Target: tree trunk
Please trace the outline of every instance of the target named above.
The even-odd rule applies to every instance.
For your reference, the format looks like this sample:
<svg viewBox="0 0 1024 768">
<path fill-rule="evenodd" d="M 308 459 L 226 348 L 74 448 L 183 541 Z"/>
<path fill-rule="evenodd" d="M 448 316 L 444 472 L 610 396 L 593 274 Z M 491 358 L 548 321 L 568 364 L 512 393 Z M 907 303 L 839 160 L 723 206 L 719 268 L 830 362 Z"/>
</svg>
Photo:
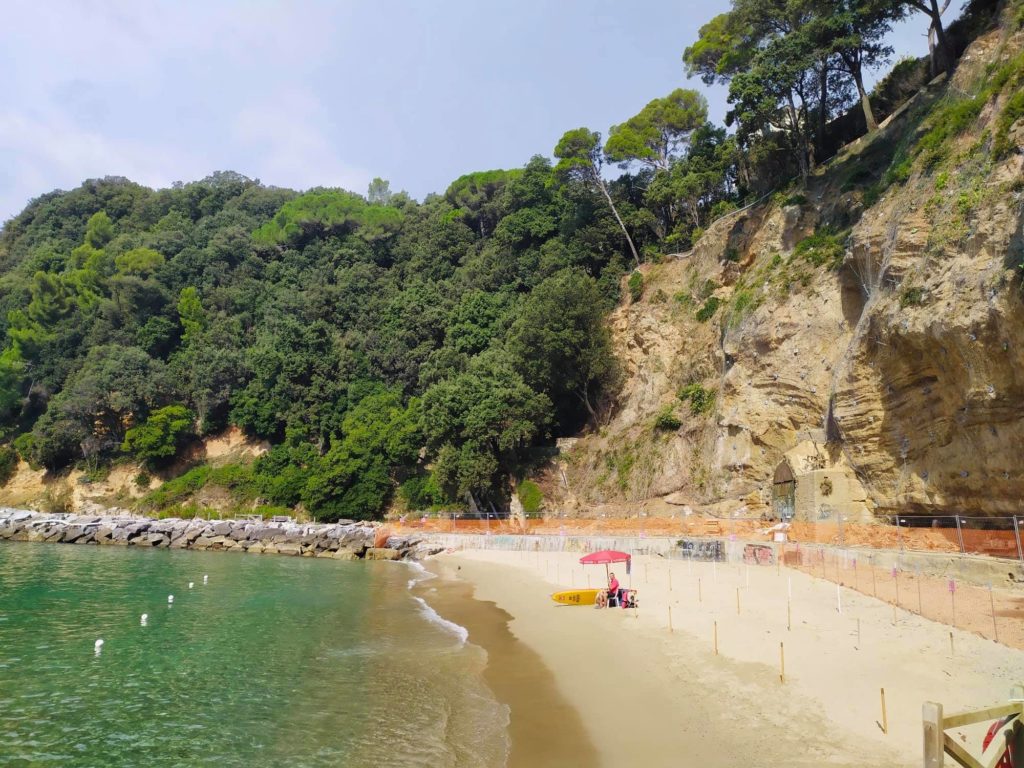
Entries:
<svg viewBox="0 0 1024 768">
<path fill-rule="evenodd" d="M 637 267 L 641 266 L 638 253 L 625 225 L 620 216 L 608 191 L 596 168 L 594 170 L 594 178 L 598 186 L 604 195 L 615 218 L 623 232 L 635 261 Z"/>
<path fill-rule="evenodd" d="M 878 124 L 873 113 L 868 94 L 865 89 L 861 69 L 858 63 L 854 70 L 853 75 L 860 98 L 866 122 L 867 130 L 869 133 L 877 130 Z"/>
<path fill-rule="evenodd" d="M 791 91 L 787 96 L 788 100 L 788 113 L 790 117 L 791 131 L 793 139 L 797 145 L 797 158 L 802 180 L 806 182 L 809 175 L 806 134 L 800 127 L 800 120 L 793 99 Z"/>
<path fill-rule="evenodd" d="M 598 419 L 597 414 L 589 398 L 589 382 L 583 385 L 580 389 L 574 391 L 574 393 L 579 400 L 583 403 L 588 413 L 596 425 Z"/>
<path fill-rule="evenodd" d="M 932 77 L 938 75 L 940 67 L 938 59 L 941 59 L 942 69 L 944 69 L 948 76 L 952 76 L 954 65 L 954 53 L 950 45 L 941 21 L 941 16 L 950 4 L 951 0 L 945 0 L 943 6 L 939 9 L 938 0 L 928 0 L 930 5 L 924 5 L 922 1 L 910 3 L 919 10 L 927 14 L 931 19 L 931 25 L 929 31 L 929 41 L 931 72 Z M 932 45 L 932 34 L 934 34 L 937 45 Z"/>
<path fill-rule="evenodd" d="M 825 144 L 827 120 L 828 74 L 827 62 L 823 61 L 821 70 L 819 74 L 820 99 L 818 113 L 818 153 L 823 158 L 826 152 Z"/>
</svg>

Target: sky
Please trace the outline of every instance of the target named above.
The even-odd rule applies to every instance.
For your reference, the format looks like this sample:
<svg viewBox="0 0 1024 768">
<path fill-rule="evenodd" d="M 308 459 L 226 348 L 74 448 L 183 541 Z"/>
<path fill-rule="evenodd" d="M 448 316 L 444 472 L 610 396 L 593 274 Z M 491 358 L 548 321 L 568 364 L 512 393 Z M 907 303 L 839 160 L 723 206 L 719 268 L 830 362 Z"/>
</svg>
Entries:
<svg viewBox="0 0 1024 768">
<path fill-rule="evenodd" d="M 444 190 L 453 179 L 471 171 L 522 166 L 533 154 L 549 154 L 566 129 L 584 126 L 603 132 L 638 112 L 647 102 L 684 86 L 705 91 L 713 120 L 721 121 L 726 111 L 725 92 L 686 78 L 680 56 L 707 20 L 728 8 L 728 0 L 391 0 L 275 3 L 262 1 L 8 0 L 0 33 L 0 75 L 5 91 L 0 112 L 0 223 L 19 212 L 31 199 L 54 189 L 72 189 L 86 179 L 116 174 L 155 188 L 200 179 L 217 170 L 233 170 L 272 185 L 291 187 L 338 186 L 362 193 L 377 175 L 417 198 Z M 916 14 L 893 31 L 896 56 L 925 54 L 925 17 Z"/>
</svg>

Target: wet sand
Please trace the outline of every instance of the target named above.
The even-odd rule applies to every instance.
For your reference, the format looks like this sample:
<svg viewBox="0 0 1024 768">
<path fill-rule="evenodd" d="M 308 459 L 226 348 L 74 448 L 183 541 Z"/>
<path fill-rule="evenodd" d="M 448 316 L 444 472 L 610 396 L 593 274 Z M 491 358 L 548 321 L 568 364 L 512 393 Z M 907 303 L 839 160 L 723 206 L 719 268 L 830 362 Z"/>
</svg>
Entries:
<svg viewBox="0 0 1024 768">
<path fill-rule="evenodd" d="M 900 615 L 894 627 L 891 606 L 853 593 L 844 596 L 843 614 L 835 611 L 835 586 L 793 571 L 753 567 L 748 586 L 744 569 L 674 563 L 674 582 L 669 580 L 669 562 L 636 557 L 631 578 L 642 594 L 640 612 L 555 606 L 548 593 L 585 581 L 575 554 L 466 551 L 435 558 L 429 566 L 463 590 L 448 591 L 439 581 L 436 595 L 424 595 L 441 614 L 468 627 L 471 639 L 489 651 L 488 682 L 512 711 L 512 766 L 629 765 L 723 768 L 735 766 L 920 766 L 921 703 L 940 700 L 951 709 L 982 707 L 1002 700 L 1024 665 L 1024 654 L 963 633 L 956 636 L 956 657 L 948 658 L 948 627 Z M 889 734 L 882 734 L 878 726 L 879 686 L 887 687 Z M 786 628 L 787 585 L 791 577 L 795 604 L 792 631 Z M 779 642 L 786 645 L 786 680 L 779 680 Z M 713 653 L 712 620 L 719 622 L 719 654 Z M 669 605 L 673 610 L 673 632 L 666 626 Z M 741 594 L 743 613 L 736 613 L 736 590 Z M 863 642 L 852 633 L 859 618 Z"/>
<path fill-rule="evenodd" d="M 489 661 L 483 676 L 497 698 L 511 709 L 509 729 L 512 746 L 508 764 L 509 768 L 580 765 L 597 765 L 597 754 L 574 707 L 558 690 L 553 673 L 530 647 L 518 641 L 509 629 L 509 622 L 513 617 L 490 601 L 473 599 L 473 586 L 465 580 L 447 578 L 426 581 L 417 587 L 416 594 L 426 599 L 441 616 L 466 628 L 471 642 L 487 650 Z M 547 737 L 552 723 L 557 723 L 557 737 Z"/>
</svg>

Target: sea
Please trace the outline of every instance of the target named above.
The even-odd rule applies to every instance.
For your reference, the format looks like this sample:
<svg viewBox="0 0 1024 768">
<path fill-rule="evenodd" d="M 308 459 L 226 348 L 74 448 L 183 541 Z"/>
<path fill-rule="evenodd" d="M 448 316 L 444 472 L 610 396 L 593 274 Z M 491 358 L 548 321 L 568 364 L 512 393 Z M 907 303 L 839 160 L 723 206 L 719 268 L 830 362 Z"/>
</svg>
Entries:
<svg viewBox="0 0 1024 768">
<path fill-rule="evenodd" d="M 483 680 L 487 652 L 469 642 L 464 629 L 443 619 L 416 593 L 416 583 L 431 576 L 413 564 L 129 548 L 0 542 L 0 767 L 109 768 L 124 766 L 310 767 L 414 766 L 504 766 L 509 752 L 509 709 L 496 699 Z"/>
</svg>

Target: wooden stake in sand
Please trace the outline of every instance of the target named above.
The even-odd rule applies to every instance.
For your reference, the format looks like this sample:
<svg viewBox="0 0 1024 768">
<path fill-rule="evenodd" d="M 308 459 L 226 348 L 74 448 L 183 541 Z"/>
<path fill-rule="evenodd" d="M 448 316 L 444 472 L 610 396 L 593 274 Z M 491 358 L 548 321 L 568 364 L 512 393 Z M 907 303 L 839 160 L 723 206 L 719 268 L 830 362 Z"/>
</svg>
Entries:
<svg viewBox="0 0 1024 768">
<path fill-rule="evenodd" d="M 895 583 L 896 601 L 896 605 L 900 605 L 898 569 L 896 566 L 893 566 L 892 573 Z"/>
<path fill-rule="evenodd" d="M 993 593 L 991 584 L 989 584 L 988 588 L 990 599 L 991 612 L 994 634 L 994 638 L 996 642 L 999 642 L 994 601 Z"/>
<path fill-rule="evenodd" d="M 787 584 L 788 592 L 788 599 L 791 600 L 792 598 L 792 577 L 788 577 L 788 586 Z"/>
<path fill-rule="evenodd" d="M 791 600 L 787 600 L 787 631 L 791 631 Z"/>
<path fill-rule="evenodd" d="M 888 733 L 886 704 L 885 701 L 885 693 L 884 688 L 880 688 L 881 706 L 881 728 L 884 735 Z"/>
<path fill-rule="evenodd" d="M 922 606 L 921 601 L 921 568 L 919 567 L 914 569 L 914 574 L 918 582 L 918 611 L 921 615 L 925 615 L 925 610 Z"/>
<path fill-rule="evenodd" d="M 714 655 L 718 656 L 718 641 L 717 624 L 716 620 L 714 623 Z"/>
<path fill-rule="evenodd" d="M 955 654 L 954 653 L 954 640 L 953 633 L 951 630 L 949 633 L 950 648 L 951 656 L 952 658 Z"/>
<path fill-rule="evenodd" d="M 740 589 L 738 586 L 736 589 L 736 603 L 737 615 L 740 615 Z"/>
<path fill-rule="evenodd" d="M 671 563 L 669 563 L 668 574 L 668 589 L 670 593 L 672 590 L 672 572 Z"/>
<path fill-rule="evenodd" d="M 842 616 L 842 607 L 840 585 L 836 584 L 837 611 Z"/>
<path fill-rule="evenodd" d="M 702 589 L 701 580 L 702 579 L 698 578 L 698 602 L 702 604 Z"/>
<path fill-rule="evenodd" d="M 877 590 L 875 570 L 873 566 L 873 561 L 869 561 L 869 566 L 871 570 L 872 578 L 873 596 L 877 598 Z"/>
<path fill-rule="evenodd" d="M 857 634 L 857 646 L 859 650 L 861 643 L 861 627 L 860 620 L 859 616 L 856 620 Z"/>
<path fill-rule="evenodd" d="M 668 626 L 670 633 L 673 632 L 671 607 L 669 604 L 668 609 Z"/>
<path fill-rule="evenodd" d="M 956 628 L 955 597 L 956 587 L 955 580 L 951 579 L 948 582 L 948 589 L 951 597 L 952 619 L 952 625 Z"/>
<path fill-rule="evenodd" d="M 785 679 L 785 671 L 784 650 L 784 646 L 783 642 L 780 642 L 780 683 L 784 685 Z"/>
</svg>

